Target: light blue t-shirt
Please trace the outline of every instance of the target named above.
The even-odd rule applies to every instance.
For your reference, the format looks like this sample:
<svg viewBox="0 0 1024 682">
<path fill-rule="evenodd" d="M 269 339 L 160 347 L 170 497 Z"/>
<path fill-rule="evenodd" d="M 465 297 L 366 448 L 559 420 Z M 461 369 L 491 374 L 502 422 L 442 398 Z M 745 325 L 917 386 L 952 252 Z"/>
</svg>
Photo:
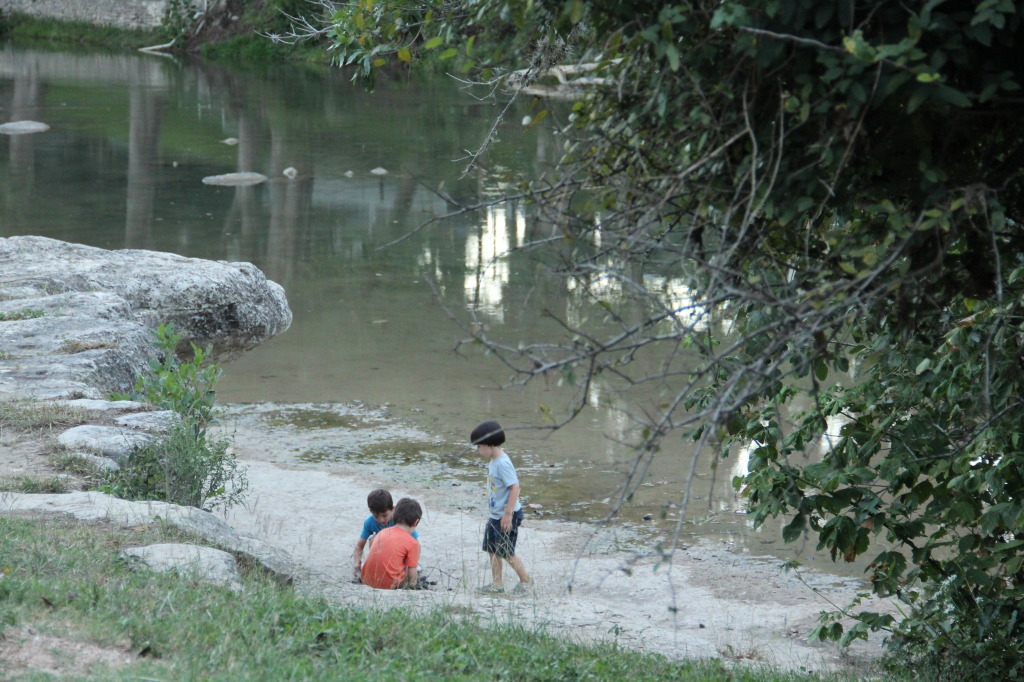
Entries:
<svg viewBox="0 0 1024 682">
<path fill-rule="evenodd" d="M 365 540 L 387 527 L 395 526 L 394 521 L 389 522 L 386 526 L 380 525 L 376 520 L 372 514 L 365 520 L 360 537 Z M 411 532 L 413 537 L 418 539 L 418 534 L 415 530 Z"/>
<path fill-rule="evenodd" d="M 503 516 L 510 494 L 509 487 L 519 483 L 515 469 L 509 456 L 503 453 L 500 457 L 490 461 L 488 465 L 488 499 L 490 518 L 499 519 Z M 522 507 L 518 499 L 513 513 Z"/>
</svg>

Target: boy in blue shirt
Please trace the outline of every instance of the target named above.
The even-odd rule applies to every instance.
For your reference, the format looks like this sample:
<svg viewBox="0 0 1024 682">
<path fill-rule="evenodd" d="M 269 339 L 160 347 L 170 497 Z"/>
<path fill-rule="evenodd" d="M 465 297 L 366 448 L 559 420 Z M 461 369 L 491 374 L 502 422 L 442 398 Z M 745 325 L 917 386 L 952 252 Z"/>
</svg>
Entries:
<svg viewBox="0 0 1024 682">
<path fill-rule="evenodd" d="M 394 506 L 393 500 L 389 491 L 382 489 L 376 489 L 369 494 L 367 500 L 370 515 L 364 522 L 360 536 L 355 546 L 352 559 L 352 582 L 361 584 L 362 555 L 367 543 L 371 542 L 374 535 L 385 528 L 396 525 L 393 520 Z M 418 538 L 417 531 L 412 531 L 412 538 Z"/>
<path fill-rule="evenodd" d="M 488 495 L 489 517 L 484 536 L 483 550 L 489 554 L 492 582 L 477 590 L 484 594 L 504 594 L 502 570 L 502 561 L 507 561 L 520 580 L 511 593 L 514 597 L 527 594 L 532 582 L 521 558 L 515 554 L 519 526 L 524 516 L 519 500 L 520 486 L 514 466 L 502 447 L 506 436 L 497 421 L 485 421 L 472 430 L 470 440 L 480 454 L 488 459 Z"/>
</svg>

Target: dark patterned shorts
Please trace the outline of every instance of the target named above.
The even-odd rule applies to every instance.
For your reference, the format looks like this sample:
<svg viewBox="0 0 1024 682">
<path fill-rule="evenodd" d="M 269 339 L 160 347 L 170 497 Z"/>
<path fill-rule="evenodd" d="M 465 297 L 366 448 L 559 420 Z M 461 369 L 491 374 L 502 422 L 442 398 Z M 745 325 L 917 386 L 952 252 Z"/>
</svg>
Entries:
<svg viewBox="0 0 1024 682">
<path fill-rule="evenodd" d="M 509 558 L 514 557 L 519 527 L 525 515 L 521 509 L 512 514 L 512 525 L 508 533 L 501 531 L 501 520 L 489 518 L 486 526 L 482 549 L 487 552 L 501 558 Z"/>
</svg>

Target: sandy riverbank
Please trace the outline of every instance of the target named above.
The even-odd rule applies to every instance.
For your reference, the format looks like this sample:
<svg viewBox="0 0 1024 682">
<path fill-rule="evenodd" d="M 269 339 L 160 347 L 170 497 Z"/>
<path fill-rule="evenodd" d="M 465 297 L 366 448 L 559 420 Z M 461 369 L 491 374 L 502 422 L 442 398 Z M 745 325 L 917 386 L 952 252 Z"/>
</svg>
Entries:
<svg viewBox="0 0 1024 682">
<path fill-rule="evenodd" d="M 281 448 L 280 434 L 251 422 L 232 426 L 236 452 L 248 465 L 252 493 L 247 504 L 227 512 L 226 519 L 239 530 L 255 535 L 288 551 L 315 576 L 307 587 L 340 602 L 376 607 L 442 608 L 496 622 L 519 620 L 546 627 L 550 632 L 591 640 L 602 640 L 675 657 L 717 657 L 767 663 L 791 669 L 822 671 L 853 665 L 861 668 L 880 654 L 879 642 L 858 643 L 844 652 L 833 645 L 807 642 L 822 610 L 846 603 L 864 586 L 859 581 L 818 572 L 784 573 L 777 558 L 749 556 L 742 547 L 721 541 L 696 544 L 676 552 L 670 562 L 654 557 L 639 557 L 628 536 L 562 521 L 528 518 L 520 535 L 520 551 L 537 584 L 534 596 L 521 599 L 481 597 L 473 590 L 489 580 L 487 558 L 479 548 L 484 520 L 483 485 L 441 483 L 415 465 L 349 463 L 326 471 L 312 464 L 297 465 Z M 352 549 L 366 512 L 365 495 L 375 487 L 388 487 L 396 498 L 410 495 L 423 503 L 426 512 L 420 527 L 423 572 L 437 584 L 431 592 L 384 592 L 349 583 Z M 514 573 L 507 572 L 509 586 L 515 583 Z"/>
</svg>

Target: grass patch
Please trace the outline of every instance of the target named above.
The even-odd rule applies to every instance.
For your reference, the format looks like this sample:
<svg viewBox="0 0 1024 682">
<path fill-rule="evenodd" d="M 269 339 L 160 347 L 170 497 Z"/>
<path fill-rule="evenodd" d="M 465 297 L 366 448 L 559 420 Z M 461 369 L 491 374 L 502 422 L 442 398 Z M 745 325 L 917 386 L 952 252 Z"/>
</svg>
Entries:
<svg viewBox="0 0 1024 682">
<path fill-rule="evenodd" d="M 44 402 L 28 399 L 24 400 L 0 401 L 0 427 L 17 429 L 27 431 L 41 431 L 57 429 L 64 429 L 85 423 L 89 418 L 89 411 L 59 403 Z"/>
<path fill-rule="evenodd" d="M 247 34 L 233 37 L 221 42 L 203 44 L 200 51 L 203 57 L 212 61 L 225 62 L 246 69 L 285 62 L 300 62 L 325 63 L 327 59 L 324 49 L 307 43 L 292 45 L 275 43 L 260 34 Z"/>
<path fill-rule="evenodd" d="M 83 457 L 79 454 L 71 452 L 62 447 L 50 455 L 50 462 L 57 470 L 89 479 L 98 479 L 104 472 L 92 461 Z"/>
<path fill-rule="evenodd" d="M 40 478 L 21 475 L 23 476 L 6 476 L 0 477 L 0 491 L 35 494 L 60 494 L 68 492 L 71 488 L 70 482 L 66 478 L 59 476 L 51 476 Z"/>
<path fill-rule="evenodd" d="M 33 319 L 41 317 L 45 315 L 45 310 L 25 308 L 18 310 L 6 312 L 0 310 L 0 322 Z"/>
<path fill-rule="evenodd" d="M 117 344 L 106 341 L 85 341 L 66 339 L 61 343 L 60 352 L 67 354 L 75 354 L 91 350 L 102 349 L 110 349 L 117 348 Z"/>
<path fill-rule="evenodd" d="M 170 40 L 170 33 L 166 30 L 134 30 L 97 26 L 87 22 L 71 21 L 61 21 L 53 19 L 37 18 L 18 13 L 4 14 L 0 18 L 0 36 L 23 41 L 39 41 L 58 42 L 64 50 L 70 46 L 98 46 L 117 47 L 123 49 L 136 49 Z"/>
<path fill-rule="evenodd" d="M 730 668 L 719 662 L 675 663 L 659 656 L 643 655 L 611 645 L 585 646 L 515 626 L 495 626 L 441 612 L 381 611 L 348 609 L 279 584 L 256 571 L 242 571 L 244 590 L 239 593 L 178 576 L 131 570 L 119 554 L 122 548 L 188 539 L 162 523 L 129 528 L 64 520 L 0 519 L 0 622 L 8 627 L 58 633 L 65 639 L 127 650 L 133 655 L 118 669 L 74 671 L 73 678 L 116 679 L 246 680 L 435 679 L 482 680 L 814 680 L 823 678 L 758 669 Z M 0 676 L 31 671 L 5 670 L 0 660 Z"/>
</svg>

